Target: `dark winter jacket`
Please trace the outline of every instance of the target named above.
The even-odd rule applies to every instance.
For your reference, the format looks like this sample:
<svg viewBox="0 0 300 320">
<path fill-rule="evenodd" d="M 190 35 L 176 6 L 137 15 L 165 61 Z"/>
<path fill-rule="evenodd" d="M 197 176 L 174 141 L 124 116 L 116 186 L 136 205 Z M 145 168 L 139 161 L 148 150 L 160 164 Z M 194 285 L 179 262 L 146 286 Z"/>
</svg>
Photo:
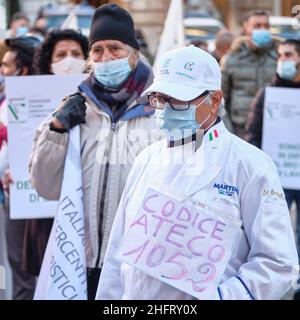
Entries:
<svg viewBox="0 0 300 320">
<path fill-rule="evenodd" d="M 264 112 L 265 92 L 265 88 L 259 91 L 254 99 L 251 104 L 249 111 L 247 120 L 245 136 L 245 140 L 259 148 L 261 148 L 262 138 L 263 116 Z M 277 74 L 272 81 L 270 85 L 273 87 L 297 88 L 300 89 L 300 82 L 294 82 L 281 79 Z"/>
</svg>

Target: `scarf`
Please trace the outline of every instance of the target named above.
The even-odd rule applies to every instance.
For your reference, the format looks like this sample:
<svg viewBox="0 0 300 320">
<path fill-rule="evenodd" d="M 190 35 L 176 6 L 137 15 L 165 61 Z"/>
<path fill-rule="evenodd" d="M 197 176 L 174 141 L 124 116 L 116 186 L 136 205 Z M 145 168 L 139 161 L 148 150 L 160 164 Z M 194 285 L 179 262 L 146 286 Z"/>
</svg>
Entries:
<svg viewBox="0 0 300 320">
<path fill-rule="evenodd" d="M 148 102 L 147 97 L 140 97 L 143 91 L 147 89 L 153 81 L 153 73 L 150 67 L 140 60 L 139 60 L 137 65 L 128 78 L 119 88 L 109 88 L 104 86 L 99 82 L 96 79 L 93 73 L 83 82 L 90 87 L 97 99 L 104 102 L 111 108 L 113 112 L 119 115 L 123 114 L 127 109 L 134 105 L 141 104 L 145 104 Z"/>
</svg>

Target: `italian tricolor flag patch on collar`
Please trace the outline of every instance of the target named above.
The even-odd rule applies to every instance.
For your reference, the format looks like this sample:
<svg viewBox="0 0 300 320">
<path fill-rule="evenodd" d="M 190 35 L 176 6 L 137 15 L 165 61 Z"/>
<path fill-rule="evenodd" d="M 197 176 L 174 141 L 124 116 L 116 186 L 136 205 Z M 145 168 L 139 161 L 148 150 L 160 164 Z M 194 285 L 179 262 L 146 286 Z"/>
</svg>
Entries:
<svg viewBox="0 0 300 320">
<path fill-rule="evenodd" d="M 215 131 L 209 133 L 209 141 L 213 141 L 215 139 L 219 137 L 218 131 L 217 130 L 213 130 Z"/>
</svg>

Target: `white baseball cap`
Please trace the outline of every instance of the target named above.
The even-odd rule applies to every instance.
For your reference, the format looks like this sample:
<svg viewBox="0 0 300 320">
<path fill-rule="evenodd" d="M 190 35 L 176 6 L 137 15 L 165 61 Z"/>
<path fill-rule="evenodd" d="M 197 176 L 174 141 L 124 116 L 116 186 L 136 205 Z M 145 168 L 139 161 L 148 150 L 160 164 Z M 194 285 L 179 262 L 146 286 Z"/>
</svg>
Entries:
<svg viewBox="0 0 300 320">
<path fill-rule="evenodd" d="M 153 84 L 143 92 L 142 96 L 152 92 L 158 92 L 183 101 L 190 101 L 198 97 L 206 90 L 221 90 L 221 73 L 219 65 L 215 58 L 205 51 L 199 48 L 193 46 L 189 46 L 171 51 L 168 52 L 161 57 L 159 61 Z"/>
</svg>

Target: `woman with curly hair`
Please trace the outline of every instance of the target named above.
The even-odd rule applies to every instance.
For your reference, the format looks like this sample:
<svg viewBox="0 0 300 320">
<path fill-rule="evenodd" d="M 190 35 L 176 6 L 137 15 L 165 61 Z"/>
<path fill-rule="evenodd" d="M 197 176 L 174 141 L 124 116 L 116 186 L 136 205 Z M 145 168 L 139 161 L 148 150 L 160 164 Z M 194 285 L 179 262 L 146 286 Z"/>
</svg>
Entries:
<svg viewBox="0 0 300 320">
<path fill-rule="evenodd" d="M 57 75 L 62 74 L 83 73 L 88 53 L 88 39 L 80 33 L 70 29 L 66 29 L 62 30 L 58 29 L 56 30 L 52 30 L 46 37 L 40 48 L 36 52 L 33 65 L 36 74 L 42 75 L 43 74 L 55 74 Z"/>
<path fill-rule="evenodd" d="M 47 35 L 42 44 L 37 50 L 35 54 L 33 65 L 35 73 L 40 75 L 51 74 L 59 75 L 66 74 L 82 73 L 84 71 L 86 60 L 88 56 L 88 41 L 85 36 L 73 30 L 66 29 L 64 30 L 53 30 Z M 53 223 L 53 219 L 31 219 L 26 221 L 25 233 L 23 249 L 22 266 L 22 270 L 33 275 L 38 276 L 39 274 L 44 254 Z"/>
</svg>

